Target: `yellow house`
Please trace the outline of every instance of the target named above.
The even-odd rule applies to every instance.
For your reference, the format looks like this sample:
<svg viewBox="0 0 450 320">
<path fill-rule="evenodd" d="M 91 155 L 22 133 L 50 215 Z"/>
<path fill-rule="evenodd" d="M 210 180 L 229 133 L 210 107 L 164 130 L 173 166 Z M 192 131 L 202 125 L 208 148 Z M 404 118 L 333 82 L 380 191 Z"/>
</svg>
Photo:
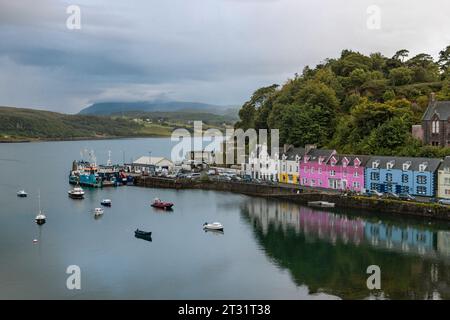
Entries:
<svg viewBox="0 0 450 320">
<path fill-rule="evenodd" d="M 295 148 L 291 145 L 286 145 L 280 150 L 278 170 L 278 174 L 279 182 L 283 183 L 294 184 L 299 184 L 299 161 L 303 156 L 305 152 L 305 148 Z"/>
<path fill-rule="evenodd" d="M 441 198 L 450 199 L 450 156 L 447 156 L 441 164 L 438 169 L 438 198 Z"/>
</svg>

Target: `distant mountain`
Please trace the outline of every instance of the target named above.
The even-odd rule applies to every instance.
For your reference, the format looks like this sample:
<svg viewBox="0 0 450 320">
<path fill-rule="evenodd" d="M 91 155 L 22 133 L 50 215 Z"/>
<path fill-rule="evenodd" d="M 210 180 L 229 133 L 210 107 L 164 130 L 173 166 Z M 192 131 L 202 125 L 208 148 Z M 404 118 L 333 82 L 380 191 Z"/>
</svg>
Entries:
<svg viewBox="0 0 450 320">
<path fill-rule="evenodd" d="M 190 112 L 201 112 L 222 115 L 230 112 L 230 109 L 236 109 L 236 114 L 238 109 L 237 107 L 213 105 L 209 104 L 193 102 L 169 101 L 144 101 L 140 102 L 103 102 L 95 103 L 85 108 L 79 112 L 79 114 L 102 115 L 109 115 L 121 113 L 126 113 L 139 111 L 148 112 L 154 112 L 158 111 L 163 112 L 173 112 L 177 111 Z"/>
</svg>

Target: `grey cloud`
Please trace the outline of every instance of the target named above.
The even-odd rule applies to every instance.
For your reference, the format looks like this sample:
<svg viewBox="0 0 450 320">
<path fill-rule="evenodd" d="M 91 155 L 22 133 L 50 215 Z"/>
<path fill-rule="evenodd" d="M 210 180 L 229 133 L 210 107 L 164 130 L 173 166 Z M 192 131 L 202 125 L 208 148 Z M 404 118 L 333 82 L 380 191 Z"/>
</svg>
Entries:
<svg viewBox="0 0 450 320">
<path fill-rule="evenodd" d="M 28 0 L 17 2 L 0 0 L 0 83 L 10 81 L 4 86 L 0 86 L 0 104 L 17 104 L 30 107 L 40 106 L 55 110 L 74 112 L 82 108 L 86 103 L 110 99 L 144 99 L 163 96 L 176 99 L 228 104 L 242 103 L 259 86 L 282 82 L 308 64 L 313 66 L 326 58 L 338 56 L 342 49 L 347 48 L 367 53 L 378 51 L 390 56 L 399 48 L 411 49 L 411 53 L 427 52 L 436 56 L 439 50 L 449 44 L 450 21 L 446 17 L 450 7 L 450 2 L 443 0 L 430 0 L 425 3 L 420 0 L 324 0 L 315 2 L 296 0 L 209 0 L 126 1 L 113 0 L 77 1 L 82 10 L 82 30 L 73 31 L 65 29 L 65 7 L 71 2 L 44 0 L 37 2 Z M 379 5 L 382 10 L 382 27 L 379 31 L 366 29 L 367 7 L 372 4 Z"/>
</svg>

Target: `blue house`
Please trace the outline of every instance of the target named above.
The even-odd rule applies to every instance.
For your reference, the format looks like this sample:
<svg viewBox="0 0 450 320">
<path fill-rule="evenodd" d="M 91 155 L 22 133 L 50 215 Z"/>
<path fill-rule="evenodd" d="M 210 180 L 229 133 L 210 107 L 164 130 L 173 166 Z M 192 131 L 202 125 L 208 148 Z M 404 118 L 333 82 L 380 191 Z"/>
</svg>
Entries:
<svg viewBox="0 0 450 320">
<path fill-rule="evenodd" d="M 407 193 L 412 195 L 432 197 L 436 195 L 437 176 L 437 170 L 442 160 L 434 158 L 419 158 L 399 157 L 377 156 L 372 156 L 366 164 L 365 173 L 365 186 L 366 190 L 376 190 L 383 193 L 388 192 L 392 192 L 398 194 L 403 193 Z"/>
</svg>

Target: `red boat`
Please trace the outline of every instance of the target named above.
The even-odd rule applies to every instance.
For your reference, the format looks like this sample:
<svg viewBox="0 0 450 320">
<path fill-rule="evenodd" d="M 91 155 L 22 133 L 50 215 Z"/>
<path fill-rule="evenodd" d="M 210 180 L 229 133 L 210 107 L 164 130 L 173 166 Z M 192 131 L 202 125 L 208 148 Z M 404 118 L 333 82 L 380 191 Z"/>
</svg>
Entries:
<svg viewBox="0 0 450 320">
<path fill-rule="evenodd" d="M 152 204 L 150 205 L 153 207 L 163 209 L 171 209 L 173 205 L 173 203 L 168 202 L 164 202 L 157 198 L 156 198 Z"/>
</svg>

